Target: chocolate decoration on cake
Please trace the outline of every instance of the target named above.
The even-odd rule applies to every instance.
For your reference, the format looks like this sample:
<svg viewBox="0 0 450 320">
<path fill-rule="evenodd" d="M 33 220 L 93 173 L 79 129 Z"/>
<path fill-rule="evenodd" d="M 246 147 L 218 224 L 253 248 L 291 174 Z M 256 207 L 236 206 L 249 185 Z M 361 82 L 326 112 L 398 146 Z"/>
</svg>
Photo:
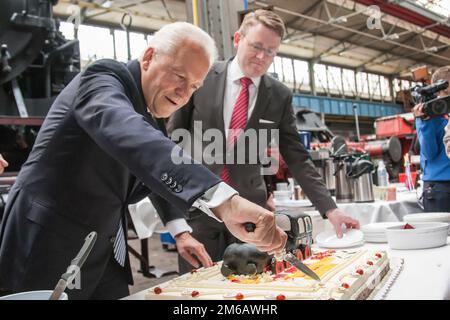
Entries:
<svg viewBox="0 0 450 320">
<path fill-rule="evenodd" d="M 228 246 L 225 251 L 223 257 L 223 262 L 221 272 L 225 277 L 232 275 L 255 275 L 263 272 L 266 267 L 270 265 L 272 257 L 267 254 L 260 251 L 253 245 L 245 243 L 235 243 Z"/>
</svg>

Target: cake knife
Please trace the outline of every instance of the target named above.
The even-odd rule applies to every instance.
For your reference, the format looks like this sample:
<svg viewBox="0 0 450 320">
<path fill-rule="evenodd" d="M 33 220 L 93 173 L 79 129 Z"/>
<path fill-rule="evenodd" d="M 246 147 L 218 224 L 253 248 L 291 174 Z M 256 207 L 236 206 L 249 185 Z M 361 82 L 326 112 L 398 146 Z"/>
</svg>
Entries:
<svg viewBox="0 0 450 320">
<path fill-rule="evenodd" d="M 321 281 L 319 276 L 312 270 L 307 266 L 291 253 L 286 253 L 286 252 L 283 248 L 283 251 L 274 255 L 276 260 L 279 261 L 285 261 L 289 263 L 296 268 L 313 279 L 320 282 Z M 246 223 L 245 224 L 245 228 L 247 232 L 254 232 L 256 226 L 254 223 L 248 222 Z"/>
</svg>

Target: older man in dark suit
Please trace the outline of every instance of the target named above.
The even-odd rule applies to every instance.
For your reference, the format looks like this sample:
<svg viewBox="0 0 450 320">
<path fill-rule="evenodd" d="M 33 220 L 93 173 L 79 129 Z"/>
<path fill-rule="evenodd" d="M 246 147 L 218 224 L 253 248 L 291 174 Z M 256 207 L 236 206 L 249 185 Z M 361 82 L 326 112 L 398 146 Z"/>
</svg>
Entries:
<svg viewBox="0 0 450 320">
<path fill-rule="evenodd" d="M 187 23 L 174 23 L 161 28 L 153 37 L 149 46 L 139 61 L 132 61 L 127 65 L 111 60 L 98 61 L 77 76 L 57 98 L 43 124 L 31 153 L 10 193 L 0 231 L 0 288 L 15 292 L 53 288 L 83 244 L 83 240 L 90 231 L 97 231 L 97 240 L 81 271 L 81 290 L 68 290 L 69 299 L 115 299 L 128 295 L 128 283 L 132 282 L 126 246 L 126 212 L 128 204 L 134 203 L 151 193 L 150 198 L 166 224 L 182 219 L 184 211 L 195 205 L 217 220 L 223 221 L 235 236 L 252 243 L 264 251 L 280 251 L 286 240 L 286 235 L 275 225 L 272 213 L 238 196 L 235 191 L 200 164 L 176 164 L 171 154 L 179 148 L 162 133 L 161 120 L 186 104 L 194 91 L 201 86 L 215 56 L 214 42 L 204 31 Z M 245 222 L 256 223 L 256 232 L 249 233 L 245 230 Z"/>
<path fill-rule="evenodd" d="M 168 129 L 172 134 L 172 138 L 177 129 L 186 129 L 191 131 L 195 144 L 203 143 L 203 151 L 209 141 L 195 141 L 201 134 L 195 132 L 195 124 L 201 124 L 203 132 L 209 129 L 219 129 L 224 137 L 223 145 L 229 150 L 221 150 L 225 158 L 230 149 L 236 151 L 245 150 L 245 164 L 236 164 L 208 163 L 207 167 L 218 176 L 235 188 L 244 198 L 264 206 L 267 199 L 267 191 L 261 172 L 261 163 L 252 163 L 248 160 L 255 155 L 250 152 L 252 145 L 260 145 L 259 129 L 277 130 L 279 135 L 279 149 L 290 170 L 309 198 L 324 218 L 328 218 L 335 228 L 339 237 L 342 233 L 340 225 L 345 224 L 349 227 L 359 227 L 359 223 L 339 210 L 323 183 L 320 176 L 315 169 L 308 152 L 301 143 L 296 128 L 292 105 L 292 93 L 286 86 L 265 74 L 277 52 L 285 31 L 283 22 L 279 16 L 268 10 L 257 10 L 246 15 L 239 30 L 234 35 L 234 45 L 237 50 L 235 58 L 230 61 L 219 62 L 214 65 L 205 80 L 204 86 L 194 94 L 187 106 L 173 114 L 168 123 Z M 187 272 L 191 267 L 187 262 L 195 265 L 195 256 L 189 249 L 204 245 L 213 260 L 220 260 L 227 245 L 236 240 L 225 228 L 212 219 L 201 214 L 197 211 L 192 211 L 187 223 L 193 228 L 192 236 L 203 244 L 198 243 L 187 233 L 180 234 L 177 240 L 180 255 L 185 259 L 179 259 L 180 272 Z M 247 131 L 256 130 L 256 140 L 248 143 L 238 135 L 240 130 Z M 270 139 L 266 143 L 258 152 L 264 152 Z M 216 153 L 210 157 L 218 158 Z"/>
</svg>

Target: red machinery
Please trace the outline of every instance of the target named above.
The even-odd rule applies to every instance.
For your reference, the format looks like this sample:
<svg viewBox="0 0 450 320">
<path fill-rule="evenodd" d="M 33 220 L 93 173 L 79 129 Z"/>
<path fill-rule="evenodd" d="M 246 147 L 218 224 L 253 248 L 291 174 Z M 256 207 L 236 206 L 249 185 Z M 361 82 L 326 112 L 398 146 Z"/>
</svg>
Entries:
<svg viewBox="0 0 450 320">
<path fill-rule="evenodd" d="M 409 153 L 415 134 L 414 121 L 414 117 L 412 113 L 406 113 L 397 115 L 384 117 L 380 118 L 375 121 L 375 135 L 362 137 L 361 142 L 356 142 L 346 141 L 348 151 L 353 152 L 361 152 L 370 154 L 371 158 L 382 159 L 386 164 L 389 174 L 392 179 L 396 180 L 403 169 L 403 159 L 405 154 Z M 311 149 L 317 149 L 322 148 L 331 149 L 331 142 L 324 142 L 322 143 L 311 143 Z"/>
</svg>

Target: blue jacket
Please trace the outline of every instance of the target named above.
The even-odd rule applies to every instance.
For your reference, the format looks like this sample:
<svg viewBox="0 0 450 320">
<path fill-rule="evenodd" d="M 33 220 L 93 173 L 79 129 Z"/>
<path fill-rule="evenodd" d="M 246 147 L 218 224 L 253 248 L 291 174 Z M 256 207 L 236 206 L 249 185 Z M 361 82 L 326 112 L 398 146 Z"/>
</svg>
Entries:
<svg viewBox="0 0 450 320">
<path fill-rule="evenodd" d="M 450 159 L 446 156 L 445 147 L 443 143 L 443 138 L 448 120 L 442 117 L 436 117 L 429 120 L 423 121 L 419 118 L 416 119 L 416 128 L 420 144 L 421 152 L 420 150 L 421 164 L 424 173 L 423 178 L 424 181 L 450 181 Z"/>
</svg>

